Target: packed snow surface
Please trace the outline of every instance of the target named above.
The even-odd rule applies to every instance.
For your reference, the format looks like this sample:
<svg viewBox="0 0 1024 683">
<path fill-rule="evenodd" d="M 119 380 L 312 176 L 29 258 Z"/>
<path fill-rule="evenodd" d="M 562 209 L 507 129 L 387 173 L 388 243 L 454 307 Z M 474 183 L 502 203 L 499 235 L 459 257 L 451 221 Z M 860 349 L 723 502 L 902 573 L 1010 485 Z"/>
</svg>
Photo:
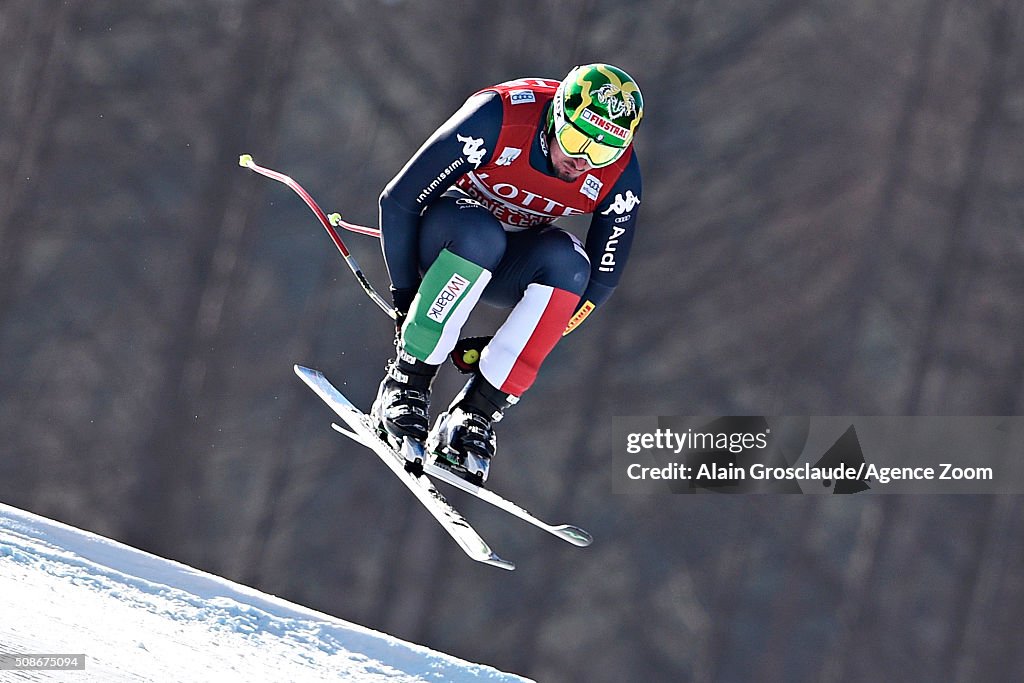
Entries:
<svg viewBox="0 0 1024 683">
<path fill-rule="evenodd" d="M 0 504 L 0 667 L 12 655 L 39 654 L 84 655 L 84 670 L 60 671 L 0 668 L 0 681 L 55 681 L 256 682 L 318 681 L 397 682 L 522 682 L 526 679 L 462 660 L 367 629 L 75 528 Z"/>
</svg>

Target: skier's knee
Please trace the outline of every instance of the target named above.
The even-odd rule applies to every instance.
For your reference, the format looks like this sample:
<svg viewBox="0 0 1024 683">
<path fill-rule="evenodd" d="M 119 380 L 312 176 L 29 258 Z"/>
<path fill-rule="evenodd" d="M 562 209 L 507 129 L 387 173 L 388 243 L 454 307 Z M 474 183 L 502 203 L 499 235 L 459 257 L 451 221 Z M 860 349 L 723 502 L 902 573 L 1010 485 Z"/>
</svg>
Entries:
<svg viewBox="0 0 1024 683">
<path fill-rule="evenodd" d="M 591 269 L 590 261 L 576 239 L 567 233 L 559 232 L 549 235 L 544 249 L 540 250 L 540 259 L 539 278 L 541 282 L 578 295 L 583 293 L 589 281 Z"/>
<path fill-rule="evenodd" d="M 477 204 L 467 203 L 465 198 L 444 197 L 426 210 L 421 221 L 421 263 L 427 268 L 444 248 L 483 268 L 494 271 L 504 255 L 507 239 L 503 228 L 494 216 Z"/>
<path fill-rule="evenodd" d="M 483 221 L 477 225 L 464 229 L 453 239 L 447 248 L 454 253 L 482 267 L 492 271 L 496 269 L 504 254 L 506 246 L 506 238 L 504 230 L 495 221 Z"/>
</svg>

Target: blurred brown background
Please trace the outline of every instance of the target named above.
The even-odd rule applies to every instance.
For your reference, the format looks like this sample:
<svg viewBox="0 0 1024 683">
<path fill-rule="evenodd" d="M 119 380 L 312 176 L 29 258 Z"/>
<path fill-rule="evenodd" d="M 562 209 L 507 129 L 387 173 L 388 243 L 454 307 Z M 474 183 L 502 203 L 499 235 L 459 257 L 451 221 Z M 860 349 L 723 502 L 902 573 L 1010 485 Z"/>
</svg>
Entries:
<svg viewBox="0 0 1024 683">
<path fill-rule="evenodd" d="M 619 496 L 611 494 L 610 421 L 613 415 L 1019 415 L 1024 407 L 1024 8 L 1018 0 L 723 0 L 719 2 L 417 2 L 354 0 L 4 1 L 0 15 L 0 501 L 67 521 L 377 629 L 543 681 L 967 681 L 1024 679 L 1022 505 L 1016 496 Z M 291 373 L 295 361 L 319 367 L 358 403 L 368 407 L 390 352 L 391 323 L 361 292 L 314 217 L 287 188 L 237 167 L 242 152 L 301 181 L 324 206 L 356 222 L 376 224 L 376 195 L 430 132 L 476 88 L 523 75 L 556 77 L 588 61 L 612 61 L 637 77 L 648 105 L 637 143 L 645 182 L 638 237 L 625 281 L 609 303 L 556 349 L 531 393 L 503 420 L 491 486 L 553 521 L 575 521 L 595 533 L 593 548 L 575 549 L 474 501 L 451 495 L 498 551 L 520 564 L 512 575 L 469 562 L 374 458 L 330 431 L 330 412 Z M 378 244 L 369 237 L 344 236 L 378 289 L 388 286 Z M 435 386 L 440 404 L 460 385 L 450 370 Z M 470 330 L 486 333 L 501 317 L 483 309 Z"/>
</svg>

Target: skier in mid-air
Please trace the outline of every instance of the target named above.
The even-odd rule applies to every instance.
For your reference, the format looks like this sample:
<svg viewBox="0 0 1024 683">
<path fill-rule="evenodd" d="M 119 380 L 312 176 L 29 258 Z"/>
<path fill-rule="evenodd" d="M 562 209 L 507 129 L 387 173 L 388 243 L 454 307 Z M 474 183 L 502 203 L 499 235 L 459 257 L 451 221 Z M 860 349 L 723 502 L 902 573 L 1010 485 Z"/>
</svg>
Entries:
<svg viewBox="0 0 1024 683">
<path fill-rule="evenodd" d="M 480 90 L 436 130 L 381 193 L 379 205 L 382 242 L 397 318 L 396 357 L 390 362 L 370 413 L 383 438 L 402 453 L 412 468 L 422 464 L 426 451 L 438 454 L 437 463 L 480 485 L 486 480 L 496 443 L 493 426 L 532 384 L 542 363 L 557 342 L 610 297 L 621 276 L 633 241 L 641 195 L 641 174 L 632 143 L 643 114 L 643 100 L 635 81 L 621 69 L 607 64 L 592 64 L 573 68 L 562 81 L 527 77 Z M 460 332 L 472 309 L 480 301 L 512 311 L 482 350 L 472 378 L 430 429 L 429 421 L 430 386 L 440 366 L 458 344 Z M 557 217 L 593 214 L 584 244 L 553 224 Z"/>
</svg>

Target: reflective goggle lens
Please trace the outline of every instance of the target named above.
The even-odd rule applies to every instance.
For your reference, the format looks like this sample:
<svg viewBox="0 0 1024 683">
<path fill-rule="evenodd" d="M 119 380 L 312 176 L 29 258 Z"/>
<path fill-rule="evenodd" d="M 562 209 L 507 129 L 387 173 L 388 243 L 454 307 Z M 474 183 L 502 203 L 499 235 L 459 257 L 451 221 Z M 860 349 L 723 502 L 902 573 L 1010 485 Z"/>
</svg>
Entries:
<svg viewBox="0 0 1024 683">
<path fill-rule="evenodd" d="M 566 155 L 573 157 L 585 157 L 595 167 L 607 166 L 617 160 L 625 150 L 625 148 L 612 147 L 595 141 L 570 123 L 566 122 L 557 129 L 556 138 L 561 149 Z"/>
</svg>

